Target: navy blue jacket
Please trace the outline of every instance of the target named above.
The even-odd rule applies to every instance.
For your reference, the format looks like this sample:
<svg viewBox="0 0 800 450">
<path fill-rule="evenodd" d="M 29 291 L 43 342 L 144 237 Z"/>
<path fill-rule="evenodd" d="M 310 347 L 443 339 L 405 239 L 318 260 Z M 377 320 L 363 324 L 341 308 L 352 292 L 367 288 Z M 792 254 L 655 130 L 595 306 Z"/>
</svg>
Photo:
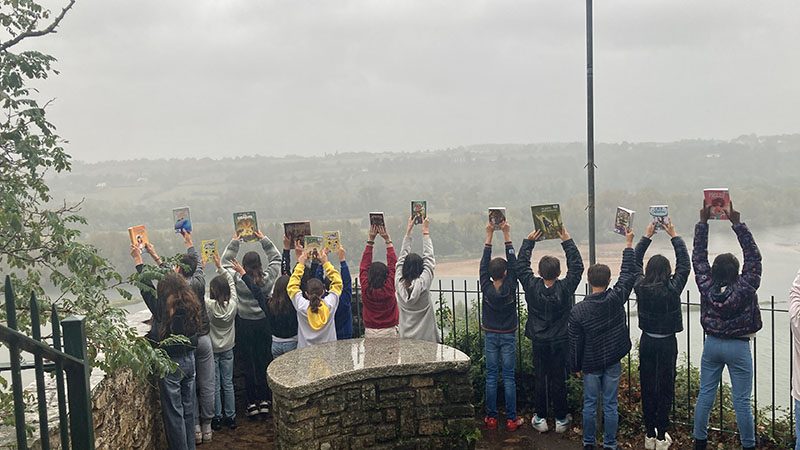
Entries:
<svg viewBox="0 0 800 450">
<path fill-rule="evenodd" d="M 518 326 L 517 303 L 517 295 L 516 258 L 512 242 L 505 242 L 505 248 L 507 267 L 507 272 L 500 289 L 496 289 L 490 277 L 488 267 L 491 259 L 492 247 L 489 243 L 485 245 L 480 265 L 480 284 L 483 295 L 482 302 L 482 330 L 493 333 L 511 333 L 517 330 Z"/>
</svg>

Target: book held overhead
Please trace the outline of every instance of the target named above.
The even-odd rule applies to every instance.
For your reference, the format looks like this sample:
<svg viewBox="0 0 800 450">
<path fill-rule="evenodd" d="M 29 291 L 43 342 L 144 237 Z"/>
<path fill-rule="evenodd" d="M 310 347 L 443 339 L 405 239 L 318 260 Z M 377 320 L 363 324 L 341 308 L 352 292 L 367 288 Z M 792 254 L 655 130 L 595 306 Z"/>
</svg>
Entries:
<svg viewBox="0 0 800 450">
<path fill-rule="evenodd" d="M 531 206 L 531 211 L 536 231 L 541 231 L 541 236 L 540 240 L 558 239 L 563 225 L 560 208 L 560 204 L 546 204 L 544 205 Z"/>
<path fill-rule="evenodd" d="M 489 220 L 494 226 L 494 230 L 501 230 L 501 225 L 506 219 L 506 207 L 489 207 Z"/>
<path fill-rule="evenodd" d="M 258 230 L 258 225 L 256 212 L 252 211 L 246 212 L 238 212 L 233 214 L 233 218 L 236 232 L 240 239 L 246 242 L 250 242 L 256 240 L 256 233 Z"/>
</svg>

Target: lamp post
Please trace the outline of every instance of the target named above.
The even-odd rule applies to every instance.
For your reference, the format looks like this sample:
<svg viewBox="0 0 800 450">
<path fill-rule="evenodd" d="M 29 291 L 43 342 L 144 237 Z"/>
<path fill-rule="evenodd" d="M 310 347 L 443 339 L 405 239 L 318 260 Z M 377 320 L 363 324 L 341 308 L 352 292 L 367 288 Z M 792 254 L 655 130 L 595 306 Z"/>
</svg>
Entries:
<svg viewBox="0 0 800 450">
<path fill-rule="evenodd" d="M 586 57 L 587 63 L 586 67 L 587 83 L 587 163 L 586 167 L 588 170 L 588 204 L 589 248 L 589 260 L 590 264 L 596 264 L 595 220 L 595 175 L 594 152 L 594 134 L 593 111 L 593 39 L 592 0 L 586 0 Z"/>
</svg>

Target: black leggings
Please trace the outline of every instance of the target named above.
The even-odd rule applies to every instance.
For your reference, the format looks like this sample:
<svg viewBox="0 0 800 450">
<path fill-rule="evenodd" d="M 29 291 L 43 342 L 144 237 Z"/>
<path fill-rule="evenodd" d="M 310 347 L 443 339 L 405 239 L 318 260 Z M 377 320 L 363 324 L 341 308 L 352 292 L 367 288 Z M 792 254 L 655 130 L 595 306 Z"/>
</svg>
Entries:
<svg viewBox="0 0 800 450">
<path fill-rule="evenodd" d="M 238 348 L 238 353 L 242 359 L 241 366 L 244 372 L 245 381 L 246 399 L 247 405 L 256 404 L 270 399 L 271 393 L 267 383 L 266 370 L 272 359 L 271 352 L 271 333 L 269 332 L 267 319 L 250 320 L 237 318 L 236 325 L 236 344 Z"/>
<path fill-rule="evenodd" d="M 548 418 L 548 403 L 552 403 L 555 419 L 564 420 L 568 413 L 566 382 L 568 374 L 567 367 L 567 356 L 569 352 L 568 342 L 552 343 L 538 343 L 534 342 L 532 347 L 534 368 L 535 386 L 535 411 L 539 418 Z"/>
<path fill-rule="evenodd" d="M 670 414 L 674 397 L 676 364 L 677 356 L 677 339 L 674 335 L 663 338 L 655 338 L 643 333 L 640 342 L 640 365 L 640 382 L 642 394 L 642 408 L 646 433 L 650 437 L 656 436 L 656 429 L 658 438 L 663 439 L 670 426 Z"/>
</svg>

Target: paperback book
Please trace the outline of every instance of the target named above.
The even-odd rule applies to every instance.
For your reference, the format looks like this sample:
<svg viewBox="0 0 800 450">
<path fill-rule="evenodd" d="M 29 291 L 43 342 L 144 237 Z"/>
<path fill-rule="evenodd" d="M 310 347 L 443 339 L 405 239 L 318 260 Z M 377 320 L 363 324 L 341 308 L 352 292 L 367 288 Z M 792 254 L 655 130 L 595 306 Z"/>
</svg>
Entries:
<svg viewBox="0 0 800 450">
<path fill-rule="evenodd" d="M 304 236 L 304 247 L 307 252 L 314 258 L 318 258 L 320 252 L 323 247 L 323 236 L 309 236 Z"/>
<path fill-rule="evenodd" d="M 382 212 L 371 212 L 369 213 L 370 225 L 372 226 L 383 227 L 385 228 L 385 224 L 384 213 Z"/>
<path fill-rule="evenodd" d="M 535 230 L 541 231 L 541 235 L 540 240 L 558 239 L 563 225 L 559 204 L 548 204 L 542 205 L 532 206 L 531 209 Z"/>
<path fill-rule="evenodd" d="M 627 234 L 627 230 L 633 228 L 633 220 L 635 213 L 635 211 L 622 207 L 618 207 L 616 213 L 614 227 L 614 232 L 621 235 L 625 236 Z"/>
<path fill-rule="evenodd" d="M 328 249 L 330 252 L 334 252 L 338 251 L 341 245 L 340 238 L 340 231 L 327 231 L 323 233 L 324 247 Z"/>
<path fill-rule="evenodd" d="M 218 241 L 215 239 L 211 240 L 201 240 L 201 259 L 203 264 L 206 264 L 210 261 L 214 259 L 215 255 L 218 255 Z"/>
<path fill-rule="evenodd" d="M 411 201 L 411 214 L 414 219 L 414 224 L 422 224 L 424 220 L 427 216 L 427 201 Z"/>
<path fill-rule="evenodd" d="M 729 190 L 725 188 L 704 189 L 704 204 L 706 208 L 711 207 L 711 213 L 709 218 L 713 220 L 728 220 L 728 212 L 730 208 L 730 197 Z"/>
<path fill-rule="evenodd" d="M 310 221 L 301 221 L 297 222 L 290 222 L 284 223 L 284 235 L 289 238 L 290 241 L 296 245 L 298 241 L 301 246 L 305 245 L 304 237 L 311 235 L 311 226 Z"/>
<path fill-rule="evenodd" d="M 128 228 L 131 244 L 137 246 L 141 250 L 145 249 L 146 245 L 150 243 L 145 225 L 139 225 Z"/>
<path fill-rule="evenodd" d="M 506 207 L 489 207 L 489 220 L 493 225 L 495 230 L 500 230 L 503 222 L 506 221 Z"/>
<path fill-rule="evenodd" d="M 655 230 L 658 231 L 664 230 L 666 225 L 670 224 L 670 220 L 668 212 L 668 205 L 652 205 L 649 209 L 652 221 L 655 227 Z"/>
<path fill-rule="evenodd" d="M 258 230 L 258 225 L 256 212 L 252 211 L 245 212 L 238 212 L 233 214 L 233 218 L 236 232 L 240 239 L 247 243 L 257 239 L 256 234 Z"/>
<path fill-rule="evenodd" d="M 192 233 L 192 223 L 191 221 L 189 207 L 182 207 L 173 209 L 173 213 L 174 229 L 176 233 L 181 234 L 185 232 L 188 233 Z"/>
</svg>

